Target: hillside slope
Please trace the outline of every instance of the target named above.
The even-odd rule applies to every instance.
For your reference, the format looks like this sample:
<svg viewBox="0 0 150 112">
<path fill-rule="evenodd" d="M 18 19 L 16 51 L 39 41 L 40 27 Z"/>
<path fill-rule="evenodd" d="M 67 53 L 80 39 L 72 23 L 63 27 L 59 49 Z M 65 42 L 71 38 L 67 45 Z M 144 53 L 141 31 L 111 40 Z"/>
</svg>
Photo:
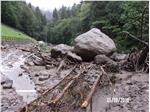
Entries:
<svg viewBox="0 0 150 112">
<path fill-rule="evenodd" d="M 1 32 L 2 40 L 8 40 L 21 41 L 36 41 L 34 39 L 27 35 L 23 33 L 22 32 L 15 29 L 7 26 L 3 24 L 1 26 Z"/>
</svg>

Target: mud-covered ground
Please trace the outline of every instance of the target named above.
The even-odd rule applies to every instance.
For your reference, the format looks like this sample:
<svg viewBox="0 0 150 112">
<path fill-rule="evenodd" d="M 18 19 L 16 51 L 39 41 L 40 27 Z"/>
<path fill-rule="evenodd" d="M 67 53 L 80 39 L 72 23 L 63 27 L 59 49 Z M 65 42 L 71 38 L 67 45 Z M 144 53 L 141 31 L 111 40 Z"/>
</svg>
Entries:
<svg viewBox="0 0 150 112">
<path fill-rule="evenodd" d="M 71 71 L 75 64 L 75 63 L 68 62 L 57 74 L 56 71 L 59 65 L 62 60 L 61 58 L 55 59 L 50 58 L 50 51 L 51 45 L 47 48 L 41 48 L 42 55 L 49 59 L 49 64 L 43 64 L 43 60 L 41 58 L 36 52 L 28 52 L 32 49 L 34 50 L 35 44 L 14 44 L 12 45 L 8 44 L 3 44 L 1 47 L 1 58 L 2 68 L 0 72 L 2 77 L 1 84 L 2 89 L 1 98 L 1 108 L 2 112 L 14 112 L 19 110 L 32 101 L 43 94 L 43 92 L 52 87 L 58 83 Z M 111 85 L 106 84 L 98 86 L 95 93 L 92 97 L 91 104 L 85 109 L 80 109 L 81 102 L 85 99 L 78 98 L 75 93 L 75 97 L 71 97 L 67 92 L 62 99 L 62 102 L 68 101 L 69 102 L 67 106 L 64 104 L 64 107 L 60 107 L 60 109 L 56 109 L 52 110 L 49 106 L 44 107 L 40 106 L 34 107 L 36 108 L 31 110 L 34 112 L 49 112 L 53 111 L 68 112 L 78 112 L 82 111 L 91 112 L 149 112 L 148 103 L 148 96 L 149 92 L 148 88 L 149 78 L 149 74 L 137 72 L 139 73 L 132 72 L 122 71 L 119 73 L 108 73 L 109 77 L 115 76 L 116 78 L 115 82 Z M 74 92 L 72 94 L 77 90 L 81 90 L 80 88 L 84 89 L 85 93 L 82 95 L 86 96 L 88 94 L 91 87 L 95 80 L 97 75 L 98 75 L 100 70 L 97 65 L 94 65 L 94 68 L 89 70 L 88 72 L 84 74 L 85 80 L 81 80 L 70 89 Z M 79 68 L 77 67 L 71 75 L 75 75 L 79 73 Z M 88 62 L 82 62 L 83 65 L 89 66 L 92 63 Z M 86 86 L 83 86 L 83 82 L 88 82 L 88 88 L 86 91 Z M 49 95 L 53 95 L 52 100 L 56 91 L 48 93 Z M 49 97 L 41 100 L 49 100 L 52 96 L 47 96 Z M 67 110 L 69 106 L 76 107 L 69 110 Z M 59 93 L 61 89 L 59 88 L 57 92 Z M 68 100 L 72 98 L 72 101 Z M 12 79 L 13 83 L 10 81 Z M 11 86 L 12 83 L 12 88 Z"/>
</svg>

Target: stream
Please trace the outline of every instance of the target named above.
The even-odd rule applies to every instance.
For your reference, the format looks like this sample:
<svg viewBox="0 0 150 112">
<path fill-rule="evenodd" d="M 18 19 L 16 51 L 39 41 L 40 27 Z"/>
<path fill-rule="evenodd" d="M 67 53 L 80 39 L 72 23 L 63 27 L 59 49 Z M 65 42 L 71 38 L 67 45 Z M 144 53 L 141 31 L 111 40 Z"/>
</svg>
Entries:
<svg viewBox="0 0 150 112">
<path fill-rule="evenodd" d="M 35 99 L 36 97 L 37 99 L 37 94 L 35 88 L 35 86 L 33 82 L 29 77 L 29 76 L 24 74 L 20 76 L 18 75 L 24 72 L 23 68 L 22 70 L 20 66 L 24 65 L 24 63 L 26 59 L 27 58 L 33 54 L 31 54 L 25 57 L 25 55 L 21 54 L 18 55 L 17 52 L 9 52 L 11 53 L 7 53 L 7 55 L 6 55 L 2 53 L 1 60 L 1 73 L 6 77 L 13 81 L 13 85 L 12 85 L 15 89 L 18 94 L 18 95 L 22 96 L 24 101 L 27 103 L 28 103 Z"/>
</svg>

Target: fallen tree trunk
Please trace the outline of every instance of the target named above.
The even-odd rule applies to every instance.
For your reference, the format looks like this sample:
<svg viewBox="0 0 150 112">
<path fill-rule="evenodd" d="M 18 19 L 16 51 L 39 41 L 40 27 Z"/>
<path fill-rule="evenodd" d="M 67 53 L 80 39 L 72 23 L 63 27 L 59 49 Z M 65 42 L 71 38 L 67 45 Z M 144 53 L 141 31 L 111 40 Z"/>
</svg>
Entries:
<svg viewBox="0 0 150 112">
<path fill-rule="evenodd" d="M 112 85 L 111 81 L 109 77 L 101 65 L 100 68 L 102 72 L 98 77 L 97 79 L 93 85 L 91 90 L 89 94 L 85 100 L 82 104 L 81 106 L 82 108 L 86 108 L 89 104 L 95 91 L 96 91 L 96 87 L 98 86 L 98 83 L 103 75 L 106 75 L 109 80 L 111 87 Z"/>
<path fill-rule="evenodd" d="M 81 106 L 82 108 L 86 108 L 91 100 L 92 97 L 95 91 L 99 81 L 100 81 L 102 74 L 100 74 L 97 79 L 93 85 L 91 90 L 85 101 L 83 102 Z"/>
<path fill-rule="evenodd" d="M 56 97 L 57 98 L 52 101 L 51 101 L 50 105 L 51 103 L 54 104 L 55 104 L 60 101 L 60 100 L 63 96 L 65 93 L 70 87 L 80 76 L 84 71 L 85 70 L 82 71 L 70 81 L 60 94 Z"/>
<path fill-rule="evenodd" d="M 91 65 L 93 64 L 89 65 L 88 71 L 86 71 L 87 70 L 83 67 L 82 66 L 81 64 L 80 68 L 80 72 L 78 73 L 79 74 L 74 77 L 73 78 L 67 85 L 63 90 L 56 98 L 55 100 L 54 98 L 53 102 L 52 100 L 50 104 L 55 104 L 60 101 L 60 100 L 63 96 L 65 93 L 78 78 L 79 80 L 79 78 L 82 74 L 82 73 L 86 72 L 84 71 L 88 72 L 93 66 Z"/>
</svg>

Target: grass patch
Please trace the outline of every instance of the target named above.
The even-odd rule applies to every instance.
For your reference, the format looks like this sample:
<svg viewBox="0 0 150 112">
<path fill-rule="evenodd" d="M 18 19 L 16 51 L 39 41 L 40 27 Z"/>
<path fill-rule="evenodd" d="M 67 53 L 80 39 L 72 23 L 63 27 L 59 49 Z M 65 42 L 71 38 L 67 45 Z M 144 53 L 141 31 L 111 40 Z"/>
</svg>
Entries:
<svg viewBox="0 0 150 112">
<path fill-rule="evenodd" d="M 36 41 L 34 39 L 27 35 L 15 29 L 2 24 L 1 27 L 1 32 L 2 40 L 8 40 L 21 41 L 33 41 L 31 42 Z"/>
</svg>

